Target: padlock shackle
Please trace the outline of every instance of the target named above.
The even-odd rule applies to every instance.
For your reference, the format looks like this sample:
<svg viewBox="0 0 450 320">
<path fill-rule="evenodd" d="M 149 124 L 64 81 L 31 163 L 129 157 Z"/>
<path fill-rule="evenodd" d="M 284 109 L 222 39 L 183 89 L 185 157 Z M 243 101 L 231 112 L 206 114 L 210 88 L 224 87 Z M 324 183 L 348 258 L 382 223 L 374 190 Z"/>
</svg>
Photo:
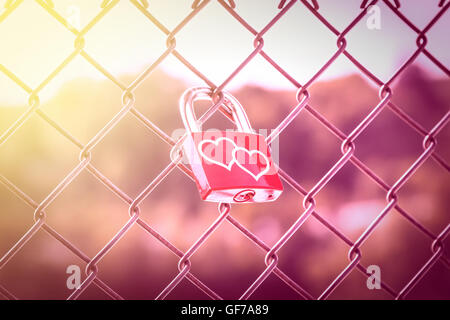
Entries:
<svg viewBox="0 0 450 320">
<path fill-rule="evenodd" d="M 198 100 L 212 100 L 211 95 L 211 89 L 207 87 L 196 87 L 185 90 L 179 101 L 180 113 L 187 133 L 200 132 L 197 121 L 194 114 L 194 102 Z M 224 100 L 223 104 L 227 106 L 231 110 L 234 121 L 239 131 L 249 133 L 254 133 L 248 118 L 242 106 L 234 96 L 223 90 Z"/>
</svg>

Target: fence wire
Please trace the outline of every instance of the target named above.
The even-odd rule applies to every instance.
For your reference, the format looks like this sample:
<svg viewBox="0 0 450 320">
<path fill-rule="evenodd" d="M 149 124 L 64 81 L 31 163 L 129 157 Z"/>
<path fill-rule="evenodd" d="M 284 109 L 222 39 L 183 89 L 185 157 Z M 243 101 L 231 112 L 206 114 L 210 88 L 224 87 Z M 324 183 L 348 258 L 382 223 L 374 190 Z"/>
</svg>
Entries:
<svg viewBox="0 0 450 320">
<path fill-rule="evenodd" d="M 34 224 L 0 260 L 0 270 L 8 263 L 39 230 L 44 230 L 87 264 L 85 281 L 67 299 L 77 299 L 90 285 L 95 285 L 113 299 L 123 299 L 120 294 L 99 278 L 98 264 L 121 239 L 133 225 L 137 225 L 179 257 L 178 274 L 155 299 L 164 299 L 185 278 L 212 299 L 223 299 L 192 272 L 191 257 L 223 223 L 228 223 L 244 234 L 246 238 L 266 252 L 265 260 L 266 268 L 238 299 L 249 299 L 258 287 L 272 274 L 280 279 L 303 299 L 326 299 L 355 268 L 368 278 L 371 274 L 361 262 L 363 253 L 360 248 L 388 214 L 395 211 L 431 241 L 429 258 L 400 291 L 396 291 L 382 280 L 381 286 L 392 298 L 403 299 L 436 262 L 440 261 L 450 268 L 450 261 L 444 252 L 444 241 L 450 232 L 450 223 L 438 234 L 434 234 L 399 205 L 397 193 L 423 163 L 430 158 L 448 172 L 450 168 L 444 159 L 435 151 L 437 143 L 436 135 L 448 124 L 450 117 L 449 111 L 428 131 L 392 101 L 393 91 L 391 87 L 393 81 L 422 54 L 449 77 L 450 70 L 427 49 L 427 33 L 448 10 L 450 2 L 443 1 L 429 1 L 426 5 L 439 7 L 439 11 L 423 29 L 419 28 L 400 11 L 400 1 L 382 1 L 406 25 L 417 34 L 416 42 L 417 48 L 386 83 L 376 77 L 347 50 L 346 36 L 366 15 L 370 7 L 381 1 L 362 1 L 360 13 L 341 31 L 334 27 L 320 12 L 319 2 L 303 0 L 280 1 L 277 15 L 258 32 L 235 11 L 236 3 L 232 1 L 217 0 L 223 8 L 254 37 L 254 49 L 222 83 L 216 84 L 194 66 L 177 50 L 176 35 L 207 6 L 210 0 L 195 0 L 192 4 L 192 11 L 171 31 L 151 14 L 151 7 L 147 1 L 129 0 L 132 5 L 166 36 L 166 49 L 160 57 L 143 71 L 130 85 L 126 86 L 84 50 L 86 35 L 120 0 L 103 1 L 99 12 L 82 30 L 76 30 L 54 7 L 53 1 L 35 0 L 53 18 L 75 35 L 74 50 L 37 87 L 32 88 L 0 63 L 0 70 L 28 94 L 28 108 L 0 137 L 0 146 L 4 143 L 33 115 L 37 115 L 73 144 L 80 149 L 79 162 L 41 202 L 37 203 L 12 182 L 0 174 L 0 180 L 10 191 L 34 209 Z M 179 141 L 174 140 L 154 123 L 135 108 L 134 90 L 169 56 L 173 56 L 211 88 L 214 103 L 200 120 L 205 121 L 217 110 L 232 119 L 227 109 L 222 106 L 222 90 L 257 56 L 262 57 L 297 89 L 296 97 L 297 103 L 271 134 L 266 138 L 269 144 L 281 134 L 301 112 L 309 113 L 341 141 L 341 157 L 324 176 L 317 179 L 317 183 L 309 190 L 304 189 L 297 181 L 280 168 L 279 174 L 303 199 L 303 210 L 299 211 L 299 217 L 271 248 L 232 216 L 232 207 L 228 204 L 219 204 L 218 217 L 191 246 L 187 251 L 183 252 L 141 218 L 140 205 L 153 190 L 176 168 L 193 180 L 193 175 L 190 169 L 180 162 Z M 122 109 L 86 144 L 81 143 L 40 108 L 39 93 L 78 55 L 83 58 L 122 90 Z M 61 235 L 46 222 L 46 209 L 82 171 L 87 171 L 109 188 L 114 194 L 128 204 L 129 219 L 122 227 L 94 257 L 90 257 Z M 131 114 L 172 148 L 170 162 L 145 188 L 136 198 L 132 198 L 105 176 L 91 163 L 92 151 L 96 146 L 127 114 Z M 285 70 L 264 51 L 264 35 L 295 5 L 304 5 L 336 38 L 337 50 L 305 84 L 301 84 Z M 292 279 L 278 267 L 278 252 L 308 219 L 315 219 L 348 246 L 348 264 L 319 296 L 314 296 Z M 349 135 L 343 133 L 315 109 L 309 102 L 309 87 L 341 56 L 345 57 L 379 88 L 379 101 Z M 351 240 L 323 217 L 317 210 L 315 197 L 348 162 L 352 164 L 386 192 L 386 205 L 355 242 Z M 386 107 L 390 109 L 396 116 L 423 137 L 423 152 L 392 186 L 386 183 L 354 155 L 356 146 L 354 141 Z M 0 24 L 25 1 L 9 0 L 0 16 Z M 19 299 L 6 288 L 0 284 L 0 294 L 9 299 Z"/>
</svg>

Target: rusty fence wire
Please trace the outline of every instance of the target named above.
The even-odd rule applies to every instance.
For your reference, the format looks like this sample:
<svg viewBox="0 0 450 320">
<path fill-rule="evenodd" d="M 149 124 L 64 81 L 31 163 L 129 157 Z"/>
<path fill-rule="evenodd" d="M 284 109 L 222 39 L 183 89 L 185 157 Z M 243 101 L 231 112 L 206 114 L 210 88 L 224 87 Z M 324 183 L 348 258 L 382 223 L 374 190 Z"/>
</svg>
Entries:
<svg viewBox="0 0 450 320">
<path fill-rule="evenodd" d="M 436 262 L 440 261 L 450 268 L 450 259 L 445 256 L 443 243 L 450 230 L 450 223 L 438 234 L 432 233 L 399 205 L 397 193 L 425 161 L 431 158 L 448 172 L 450 168 L 446 162 L 435 150 L 437 143 L 436 135 L 449 123 L 450 115 L 449 111 L 428 131 L 406 113 L 401 107 L 392 102 L 393 91 L 390 84 L 421 55 L 427 58 L 446 75 L 450 77 L 450 70 L 427 50 L 427 33 L 448 10 L 450 3 L 443 0 L 427 1 L 428 6 L 439 6 L 438 14 L 421 30 L 400 11 L 400 1 L 383 1 L 395 15 L 417 34 L 416 42 L 417 48 L 387 82 L 383 82 L 367 69 L 347 49 L 346 35 L 366 16 L 370 7 L 380 1 L 361 1 L 360 12 L 343 30 L 338 30 L 321 14 L 318 0 L 278 1 L 278 11 L 273 19 L 260 31 L 256 30 L 237 13 L 234 1 L 217 0 L 221 6 L 250 33 L 254 35 L 253 49 L 244 61 L 220 84 L 214 83 L 193 65 L 177 50 L 176 36 L 211 0 L 193 1 L 190 13 L 171 31 L 153 16 L 148 1 L 130 0 L 128 1 L 166 36 L 166 50 L 154 63 L 150 65 L 127 87 L 84 50 L 85 44 L 84 37 L 120 0 L 103 1 L 98 14 L 81 30 L 74 28 L 54 7 L 53 0 L 34 0 L 56 20 L 76 36 L 73 52 L 60 64 L 35 88 L 31 88 L 11 71 L 0 63 L 0 71 L 28 93 L 28 108 L 0 137 L 0 145 L 4 143 L 35 113 L 80 149 L 79 162 L 39 204 L 9 180 L 0 174 L 0 181 L 13 193 L 34 209 L 34 224 L 0 260 L 0 269 L 4 267 L 39 230 L 43 230 L 87 263 L 85 280 L 67 299 L 77 299 L 88 286 L 95 285 L 113 299 L 124 299 L 99 277 L 98 263 L 122 238 L 133 225 L 138 225 L 179 257 L 178 274 L 155 299 L 164 299 L 185 278 L 214 300 L 223 298 L 204 283 L 191 270 L 191 259 L 196 252 L 223 223 L 229 223 L 267 253 L 265 257 L 266 268 L 238 299 L 249 299 L 258 287 L 272 274 L 276 276 L 297 293 L 300 299 L 326 299 L 355 268 L 367 277 L 371 275 L 361 263 L 363 253 L 360 248 L 385 217 L 395 211 L 431 241 L 429 258 L 400 291 L 395 291 L 386 283 L 382 281 L 381 286 L 392 298 L 403 299 Z M 204 121 L 218 110 L 232 119 L 227 109 L 221 105 L 222 97 L 221 92 L 254 57 L 260 56 L 297 88 L 297 104 L 266 139 L 269 144 L 302 112 L 310 113 L 317 121 L 342 141 L 341 148 L 342 156 L 310 190 L 305 189 L 281 168 L 279 172 L 283 180 L 303 198 L 302 208 L 298 213 L 298 218 L 271 248 L 232 216 L 232 207 L 228 204 L 219 204 L 217 218 L 184 253 L 140 217 L 140 204 L 174 169 L 178 169 L 193 180 L 193 172 L 179 161 L 179 141 L 175 141 L 154 123 L 135 108 L 134 90 L 169 56 L 173 56 L 209 86 L 214 103 L 200 120 Z M 77 56 L 82 57 L 122 90 L 122 108 L 85 146 L 40 109 L 39 93 Z M 128 204 L 129 219 L 115 235 L 94 257 L 90 257 L 62 236 L 46 222 L 46 209 L 82 171 L 87 171 L 109 188 L 114 194 Z M 167 165 L 145 188 L 136 198 L 130 197 L 91 164 L 91 152 L 96 146 L 127 114 L 131 114 L 161 139 L 173 148 Z M 303 85 L 296 80 L 264 51 L 264 35 L 295 5 L 303 5 L 336 36 L 337 49 L 330 59 Z M 312 295 L 278 267 L 278 252 L 299 229 L 307 219 L 315 219 L 332 232 L 348 246 L 348 264 L 318 297 Z M 348 136 L 342 132 L 309 104 L 309 88 L 341 55 L 345 57 L 379 88 L 379 101 Z M 354 243 L 317 212 L 315 197 L 340 170 L 349 162 L 386 191 L 386 205 Z M 423 152 L 392 186 L 387 184 L 354 155 L 356 146 L 354 141 L 385 108 L 389 108 L 396 116 L 423 137 Z M 9 0 L 0 14 L 0 23 L 22 4 L 23 0 Z M 0 294 L 9 299 L 18 299 L 9 290 L 0 284 Z"/>
</svg>

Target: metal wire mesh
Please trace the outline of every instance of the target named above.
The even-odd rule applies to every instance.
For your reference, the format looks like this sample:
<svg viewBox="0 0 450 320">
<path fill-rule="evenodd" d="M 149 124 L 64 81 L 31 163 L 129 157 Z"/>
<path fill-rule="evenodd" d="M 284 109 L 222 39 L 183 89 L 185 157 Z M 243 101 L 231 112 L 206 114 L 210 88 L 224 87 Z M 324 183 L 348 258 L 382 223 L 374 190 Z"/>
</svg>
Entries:
<svg viewBox="0 0 450 320">
<path fill-rule="evenodd" d="M 326 299 L 355 268 L 367 277 L 371 275 L 361 263 L 363 252 L 359 249 L 390 212 L 396 211 L 431 241 L 430 254 L 426 262 L 399 292 L 395 291 L 386 283 L 382 281 L 381 288 L 395 299 L 403 299 L 438 260 L 449 266 L 449 259 L 445 256 L 443 243 L 450 230 L 450 223 L 438 234 L 432 233 L 399 205 L 397 193 L 423 163 L 430 158 L 447 171 L 450 167 L 435 150 L 437 143 L 436 135 L 449 123 L 450 115 L 449 111 L 428 131 L 392 102 L 391 83 L 422 54 L 449 77 L 450 70 L 427 50 L 427 33 L 448 10 L 450 2 L 426 3 L 441 6 L 438 13 L 422 30 L 414 25 L 399 9 L 399 1 L 383 1 L 395 15 L 417 34 L 417 48 L 387 82 L 380 80 L 363 65 L 347 49 L 346 35 L 365 17 L 370 5 L 375 5 L 378 1 L 362 1 L 360 13 L 348 25 L 344 30 L 338 30 L 320 13 L 318 1 L 296 0 L 279 2 L 279 11 L 265 27 L 258 32 L 237 13 L 234 1 L 217 0 L 221 6 L 254 37 L 254 49 L 240 65 L 221 84 L 215 84 L 177 51 L 176 36 L 210 1 L 193 1 L 191 12 L 171 31 L 153 16 L 147 1 L 129 0 L 141 13 L 166 36 L 166 51 L 127 87 L 84 50 L 84 37 L 120 0 L 103 1 L 100 12 L 81 30 L 76 29 L 55 9 L 52 1 L 36 0 L 38 4 L 60 23 L 76 36 L 73 52 L 59 65 L 36 88 L 32 88 L 0 63 L 0 71 L 23 89 L 29 95 L 28 108 L 0 137 L 0 145 L 4 143 L 33 115 L 39 116 L 63 136 L 80 149 L 79 162 L 47 196 L 42 202 L 37 203 L 1 174 L 0 181 L 13 193 L 34 209 L 34 224 L 0 260 L 0 270 L 8 263 L 39 230 L 44 230 L 87 264 L 85 281 L 67 298 L 76 300 L 87 287 L 94 285 L 114 299 L 122 299 L 121 295 L 100 279 L 97 265 L 120 240 L 133 225 L 138 225 L 179 257 L 179 273 L 155 299 L 164 299 L 185 278 L 213 299 L 221 299 L 220 295 L 206 285 L 192 272 L 191 259 L 196 252 L 223 223 L 229 223 L 245 235 L 247 239 L 267 252 L 265 260 L 266 268 L 246 291 L 238 299 L 249 299 L 258 287 L 272 274 L 298 293 L 299 298 L 310 299 Z M 193 180 L 191 170 L 175 158 L 145 188 L 136 198 L 130 197 L 91 164 L 91 152 L 127 114 L 132 114 L 150 130 L 175 150 L 179 145 L 171 137 L 135 108 L 134 90 L 169 56 L 173 56 L 208 85 L 216 102 L 201 120 L 205 121 L 214 111 L 219 110 L 229 117 L 227 110 L 221 106 L 220 92 L 257 56 L 262 57 L 276 70 L 297 88 L 297 104 L 288 115 L 266 139 L 269 144 L 281 134 L 301 112 L 308 112 L 321 124 L 342 141 L 341 148 L 342 156 L 310 190 L 306 190 L 281 168 L 279 172 L 284 181 L 303 197 L 303 210 L 299 211 L 299 217 L 271 248 L 232 216 L 232 207 L 227 204 L 219 205 L 218 217 L 184 253 L 140 217 L 140 204 L 176 167 Z M 82 144 L 66 130 L 48 116 L 40 107 L 39 93 L 77 56 L 82 57 L 122 90 L 122 109 L 86 144 Z M 93 257 L 88 256 L 61 235 L 46 222 L 46 209 L 82 171 L 87 171 L 104 184 L 118 197 L 128 204 L 130 218 L 107 244 Z M 295 5 L 303 5 L 337 37 L 337 50 L 327 62 L 303 85 L 297 81 L 264 51 L 264 35 Z M 308 219 L 315 219 L 339 238 L 349 249 L 347 265 L 319 296 L 314 296 L 292 279 L 278 267 L 278 252 Z M 348 136 L 343 133 L 309 104 L 309 86 L 342 55 L 352 63 L 371 81 L 379 87 L 379 102 Z M 386 205 L 354 243 L 317 212 L 315 197 L 348 162 L 386 191 Z M 385 108 L 389 108 L 396 116 L 413 129 L 423 138 L 423 152 L 393 185 L 388 185 L 361 161 L 355 155 L 355 140 Z M 1 24 L 24 0 L 6 1 L 5 9 L 0 15 Z M 0 294 L 9 299 L 17 298 L 0 284 Z"/>
</svg>

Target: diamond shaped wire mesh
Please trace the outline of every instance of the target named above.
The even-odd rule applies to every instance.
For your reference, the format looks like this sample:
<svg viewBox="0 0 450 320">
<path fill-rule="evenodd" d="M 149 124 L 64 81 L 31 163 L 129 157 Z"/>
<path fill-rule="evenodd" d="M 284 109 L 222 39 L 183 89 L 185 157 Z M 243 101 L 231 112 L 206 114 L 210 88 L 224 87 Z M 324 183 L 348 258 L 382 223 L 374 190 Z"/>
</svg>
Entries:
<svg viewBox="0 0 450 320">
<path fill-rule="evenodd" d="M 223 299 L 218 293 L 193 272 L 191 259 L 222 224 L 229 224 L 266 253 L 265 268 L 248 288 L 237 298 L 250 299 L 257 289 L 273 274 L 298 294 L 300 299 L 326 299 L 346 278 L 355 269 L 368 278 L 371 274 L 361 262 L 364 253 L 361 246 L 372 234 L 386 217 L 395 211 L 432 242 L 427 260 L 400 290 L 395 290 L 383 280 L 380 287 L 394 299 L 408 298 L 408 294 L 439 260 L 448 268 L 450 264 L 444 250 L 444 242 L 450 230 L 450 223 L 437 235 L 430 231 L 399 205 L 398 192 L 427 159 L 432 159 L 448 173 L 450 167 L 436 151 L 437 141 L 436 136 L 449 122 L 450 112 L 446 113 L 430 130 L 426 129 L 392 101 L 393 94 L 392 83 L 420 56 L 425 57 L 444 73 L 450 75 L 448 68 L 427 49 L 427 32 L 447 13 L 450 3 L 445 1 L 432 1 L 426 5 L 439 7 L 438 13 L 423 29 L 419 28 L 401 12 L 399 1 L 382 1 L 394 14 L 417 35 L 416 48 L 388 81 L 382 81 L 372 73 L 347 50 L 347 35 L 367 14 L 369 7 L 380 1 L 362 1 L 359 14 L 342 30 L 338 30 L 321 14 L 318 1 L 296 0 L 279 2 L 279 10 L 271 21 L 258 32 L 236 12 L 234 1 L 217 0 L 223 9 L 254 37 L 253 49 L 234 71 L 221 83 L 214 83 L 185 58 L 177 49 L 176 38 L 178 33 L 209 4 L 210 0 L 194 1 L 191 12 L 171 31 L 151 13 L 151 5 L 146 1 L 130 0 L 129 4 L 139 10 L 166 38 L 166 50 L 133 81 L 128 86 L 123 83 L 85 51 L 84 36 L 118 4 L 119 0 L 103 1 L 99 13 L 80 30 L 76 29 L 56 10 L 52 1 L 36 0 L 40 7 L 75 36 L 74 49 L 40 84 L 33 88 L 0 63 L 0 71 L 25 91 L 29 97 L 27 110 L 0 136 L 0 145 L 5 143 L 33 116 L 37 116 L 47 123 L 79 150 L 79 162 L 41 202 L 36 202 L 6 177 L 0 174 L 0 182 L 15 195 L 34 210 L 34 224 L 0 259 L 0 270 L 42 229 L 87 264 L 85 281 L 67 299 L 77 299 L 89 286 L 96 286 L 113 299 L 123 299 L 121 295 L 100 278 L 98 264 L 121 240 L 130 228 L 137 225 L 179 258 L 178 273 L 155 298 L 164 299 L 185 279 L 212 299 Z M 220 92 L 257 56 L 261 57 L 297 88 L 297 104 L 266 139 L 268 143 L 273 142 L 293 121 L 301 113 L 308 113 L 341 141 L 341 156 L 322 177 L 317 177 L 317 184 L 307 190 L 281 168 L 279 173 L 283 180 L 304 199 L 295 221 L 273 246 L 269 246 L 232 215 L 233 210 L 230 204 L 219 204 L 217 218 L 185 252 L 179 249 L 142 218 L 140 205 L 173 170 L 180 170 L 193 181 L 193 173 L 175 157 L 135 198 L 128 195 L 92 164 L 92 152 L 96 147 L 126 115 L 132 115 L 148 129 L 175 151 L 179 143 L 136 108 L 134 90 L 170 55 L 190 70 L 211 89 L 212 96 L 218 98 L 202 121 L 206 121 L 213 112 L 219 111 L 231 118 L 227 110 L 221 106 Z M 76 57 L 81 57 L 101 73 L 122 91 L 122 109 L 84 145 L 42 110 L 39 96 L 41 91 Z M 87 172 L 104 184 L 116 196 L 128 205 L 129 219 L 101 250 L 92 257 L 86 254 L 54 229 L 47 221 L 46 208 L 83 172 Z M 336 37 L 337 50 L 306 83 L 302 84 L 295 79 L 264 51 L 264 36 L 295 5 L 303 5 Z M 320 295 L 313 295 L 279 267 L 279 252 L 294 235 L 301 232 L 301 227 L 308 219 L 314 219 L 340 239 L 348 248 L 348 264 L 328 285 Z M 317 111 L 310 103 L 310 86 L 340 57 L 347 59 L 379 88 L 379 101 L 348 135 L 344 133 Z M 316 205 L 316 196 L 346 164 L 351 164 L 374 183 L 385 190 L 386 205 L 354 242 L 322 216 Z M 380 114 L 384 109 L 388 109 L 423 138 L 423 151 L 394 184 L 387 184 L 361 160 L 355 156 L 356 140 Z M 0 24 L 25 1 L 21 0 L 9 0 L 0 16 Z M 9 299 L 19 299 L 1 283 L 0 294 Z"/>
</svg>

